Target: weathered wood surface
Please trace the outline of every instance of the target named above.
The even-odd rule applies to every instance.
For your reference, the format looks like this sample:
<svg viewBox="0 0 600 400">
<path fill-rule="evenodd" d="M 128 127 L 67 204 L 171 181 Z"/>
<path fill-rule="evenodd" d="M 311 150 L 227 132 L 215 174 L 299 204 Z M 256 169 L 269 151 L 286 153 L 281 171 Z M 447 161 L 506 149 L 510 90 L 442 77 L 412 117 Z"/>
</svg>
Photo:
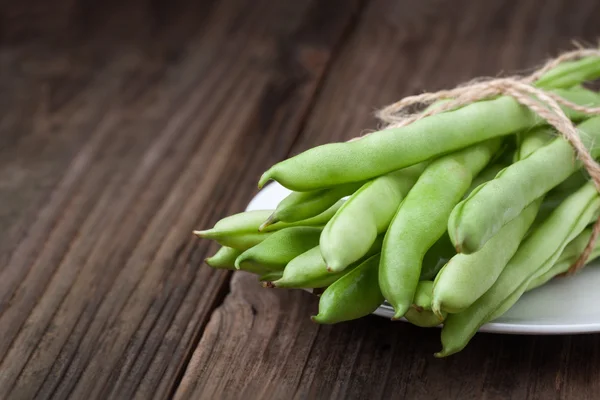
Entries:
<svg viewBox="0 0 600 400">
<path fill-rule="evenodd" d="M 0 396 L 11 398 L 164 398 L 171 394 L 212 310 L 221 302 L 228 288 L 229 275 L 201 266 L 209 245 L 192 237 L 192 229 L 212 224 L 225 215 L 241 210 L 255 190 L 255 177 L 273 161 L 285 157 L 300 131 L 331 58 L 354 17 L 358 4 L 336 2 L 298 1 L 281 3 L 230 0 L 207 2 L 158 2 L 136 1 L 69 4 L 66 32 L 48 38 L 45 25 L 16 27 L 1 51 L 3 96 L 0 171 L 2 241 L 0 286 Z"/>
<path fill-rule="evenodd" d="M 593 0 L 518 1 L 380 0 L 367 1 L 141 0 L 94 2 L 63 0 L 55 2 L 13 2 L 0 4 L 0 322 L 0 398 L 18 399 L 39 398 L 327 398 L 595 398 L 600 391 L 600 337 L 596 335 L 548 337 L 478 335 L 464 352 L 445 360 L 433 359 L 440 333 L 374 317 L 335 326 L 316 326 L 308 318 L 316 309 L 316 299 L 304 292 L 262 289 L 249 274 L 212 271 L 201 262 L 215 248 L 190 236 L 191 229 L 209 226 L 222 217 L 241 210 L 254 193 L 259 173 L 275 162 L 317 144 L 346 139 L 376 126 L 372 110 L 405 95 L 449 86 L 474 77 L 529 67 L 569 46 L 573 38 L 593 43 L 600 34 L 600 3 Z"/>
</svg>

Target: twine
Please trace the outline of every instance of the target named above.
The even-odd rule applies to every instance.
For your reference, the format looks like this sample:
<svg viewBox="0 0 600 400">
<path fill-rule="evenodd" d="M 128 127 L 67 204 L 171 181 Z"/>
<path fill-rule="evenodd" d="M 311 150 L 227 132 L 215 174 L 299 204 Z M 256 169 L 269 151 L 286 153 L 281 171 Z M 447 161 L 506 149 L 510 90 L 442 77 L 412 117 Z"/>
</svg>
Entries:
<svg viewBox="0 0 600 400">
<path fill-rule="evenodd" d="M 515 76 L 495 79 L 489 78 L 470 82 L 450 90 L 444 90 L 407 97 L 397 102 L 387 106 L 378 112 L 377 117 L 386 124 L 384 129 L 406 126 L 429 116 L 453 110 L 472 103 L 501 95 L 509 96 L 538 115 L 557 130 L 573 147 L 578 157 L 589 174 L 596 188 L 600 193 L 600 166 L 592 157 L 582 142 L 575 126 L 559 106 L 561 105 L 588 115 L 600 115 L 600 107 L 586 107 L 575 104 L 553 93 L 534 87 L 533 83 L 546 73 L 563 62 L 590 56 L 600 56 L 600 49 L 578 49 L 563 54 L 556 58 L 549 61 L 539 69 L 527 76 Z M 567 274 L 574 274 L 584 266 L 592 251 L 600 232 L 600 216 L 595 222 L 589 242 L 578 259 L 569 269 Z M 406 110 L 417 105 L 429 105 L 438 100 L 449 100 L 443 103 L 416 114 L 410 114 Z"/>
</svg>

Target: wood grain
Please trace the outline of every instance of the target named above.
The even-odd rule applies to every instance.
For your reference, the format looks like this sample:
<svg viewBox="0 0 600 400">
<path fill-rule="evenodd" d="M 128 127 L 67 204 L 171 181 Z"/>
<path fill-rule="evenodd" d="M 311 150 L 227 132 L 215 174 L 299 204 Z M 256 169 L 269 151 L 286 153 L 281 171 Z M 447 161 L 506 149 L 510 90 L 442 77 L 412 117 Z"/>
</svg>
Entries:
<svg viewBox="0 0 600 400">
<path fill-rule="evenodd" d="M 317 300 L 307 293 L 260 288 L 253 276 L 235 272 L 226 301 L 213 313 L 176 394 L 176 399 L 211 398 L 399 398 L 422 399 L 547 399 L 551 398 L 594 399 L 600 388 L 599 335 L 542 337 L 478 334 L 462 353 L 443 360 L 433 359 L 433 353 L 439 349 L 439 330 L 422 329 L 373 317 L 332 326 L 316 326 L 308 318 L 316 312 Z M 318 144 L 348 139 L 376 126 L 372 110 L 409 94 L 442 88 L 479 76 L 534 67 L 547 57 L 568 48 L 572 39 L 593 42 L 600 34 L 598 2 L 553 0 L 548 2 L 503 0 L 489 2 L 376 0 L 369 3 L 332 66 L 305 126 L 290 155 Z"/>
<path fill-rule="evenodd" d="M 0 398 L 166 398 L 172 393 L 209 316 L 228 290 L 229 273 L 199 266 L 213 247 L 192 237 L 191 230 L 211 225 L 223 216 L 242 210 L 261 171 L 288 152 L 306 117 L 329 62 L 360 4 L 349 3 L 338 13 L 339 2 L 322 3 L 314 1 L 281 2 L 233 0 L 205 2 L 129 1 L 125 2 L 67 2 L 55 8 L 42 5 L 34 10 L 17 5 L 8 14 L 0 60 L 3 72 L 0 82 L 10 100 L 2 103 L 0 175 L 2 239 L 0 273 Z M 30 25 L 23 15 L 55 16 L 54 24 Z"/>
</svg>

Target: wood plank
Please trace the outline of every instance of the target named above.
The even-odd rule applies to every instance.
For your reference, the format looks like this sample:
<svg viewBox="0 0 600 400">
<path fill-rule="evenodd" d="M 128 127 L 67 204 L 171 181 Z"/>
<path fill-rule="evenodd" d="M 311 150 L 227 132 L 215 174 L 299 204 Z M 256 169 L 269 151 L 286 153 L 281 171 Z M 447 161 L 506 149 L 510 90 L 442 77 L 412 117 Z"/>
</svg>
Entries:
<svg viewBox="0 0 600 400">
<path fill-rule="evenodd" d="M 439 349 L 439 330 L 421 329 L 402 323 L 394 323 L 375 316 L 333 326 L 318 326 L 308 319 L 316 312 L 317 300 L 305 292 L 261 288 L 253 276 L 235 272 L 226 302 L 213 313 L 176 394 L 176 399 L 249 397 L 258 398 L 390 398 L 465 399 L 548 398 L 593 399 L 600 388 L 599 335 L 545 337 L 478 334 L 464 352 L 438 361 L 432 354 Z M 548 2 L 501 0 L 487 2 L 443 1 L 418 2 L 387 0 L 376 0 L 369 3 L 356 28 L 333 65 L 313 111 L 291 154 L 321 143 L 344 140 L 376 127 L 373 110 L 409 94 L 451 86 L 475 77 L 532 67 L 546 57 L 569 48 L 572 38 L 592 42 L 600 33 L 598 18 L 600 6 L 597 2 L 556 0 Z"/>
<path fill-rule="evenodd" d="M 211 225 L 226 214 L 241 211 L 255 188 L 256 177 L 274 160 L 284 157 L 294 142 L 333 54 L 359 4 L 354 1 L 339 12 L 335 3 L 308 1 L 273 4 L 268 1 L 235 0 L 204 2 L 182 1 L 170 2 L 110 2 L 94 6 L 85 1 L 68 7 L 70 18 L 57 25 L 70 31 L 56 33 L 56 37 L 77 37 L 70 44 L 30 42 L 16 41 L 0 50 L 3 73 L 0 81 L 18 101 L 2 105 L 2 138 L 0 180 L 3 237 L 0 270 L 0 393 L 11 398 L 165 398 L 172 391 L 209 316 L 227 291 L 228 273 L 200 267 L 201 261 L 214 247 L 191 236 L 192 229 Z M 56 66 L 49 72 L 44 69 L 53 52 Z M 89 16 L 85 24 L 73 19 L 83 15 Z M 120 33 L 126 38 L 119 45 L 113 46 Z"/>
</svg>

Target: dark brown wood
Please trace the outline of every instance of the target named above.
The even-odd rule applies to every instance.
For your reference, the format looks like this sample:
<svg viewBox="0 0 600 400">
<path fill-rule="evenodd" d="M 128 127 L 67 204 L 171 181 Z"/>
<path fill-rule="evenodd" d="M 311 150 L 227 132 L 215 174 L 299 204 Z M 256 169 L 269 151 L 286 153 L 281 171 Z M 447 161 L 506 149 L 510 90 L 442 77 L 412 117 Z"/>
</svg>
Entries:
<svg viewBox="0 0 600 400">
<path fill-rule="evenodd" d="M 423 329 L 374 317 L 332 326 L 316 326 L 308 318 L 316 312 L 317 299 L 305 292 L 263 289 L 251 275 L 236 272 L 231 283 L 231 292 L 220 307 L 213 313 L 176 394 L 176 399 L 211 398 L 329 398 L 502 399 L 597 398 L 600 388 L 599 335 L 542 337 L 478 334 L 463 353 L 438 361 L 432 355 L 439 347 L 439 330 Z M 569 47 L 573 38 L 593 43 L 600 34 L 600 4 L 592 1 L 501 1 L 481 2 L 459 1 L 410 1 L 379 0 L 369 2 L 356 27 L 333 64 L 304 130 L 291 152 L 291 155 L 318 144 L 347 139 L 376 126 L 373 110 L 409 94 L 451 86 L 474 77 L 536 66 L 547 57 Z"/>
<path fill-rule="evenodd" d="M 0 131 L 0 224 L 3 233 L 0 248 L 0 398 L 167 398 L 173 391 L 213 309 L 220 304 L 228 288 L 229 273 L 202 267 L 202 261 L 215 247 L 193 237 L 192 230 L 213 225 L 220 217 L 242 210 L 255 189 L 260 172 L 288 153 L 304 122 L 329 63 L 359 7 L 359 3 L 306 1 L 280 2 L 240 0 L 213 1 L 130 1 L 65 1 L 57 6 L 12 4 L 3 5 L 0 85 L 3 89 Z"/>
</svg>

